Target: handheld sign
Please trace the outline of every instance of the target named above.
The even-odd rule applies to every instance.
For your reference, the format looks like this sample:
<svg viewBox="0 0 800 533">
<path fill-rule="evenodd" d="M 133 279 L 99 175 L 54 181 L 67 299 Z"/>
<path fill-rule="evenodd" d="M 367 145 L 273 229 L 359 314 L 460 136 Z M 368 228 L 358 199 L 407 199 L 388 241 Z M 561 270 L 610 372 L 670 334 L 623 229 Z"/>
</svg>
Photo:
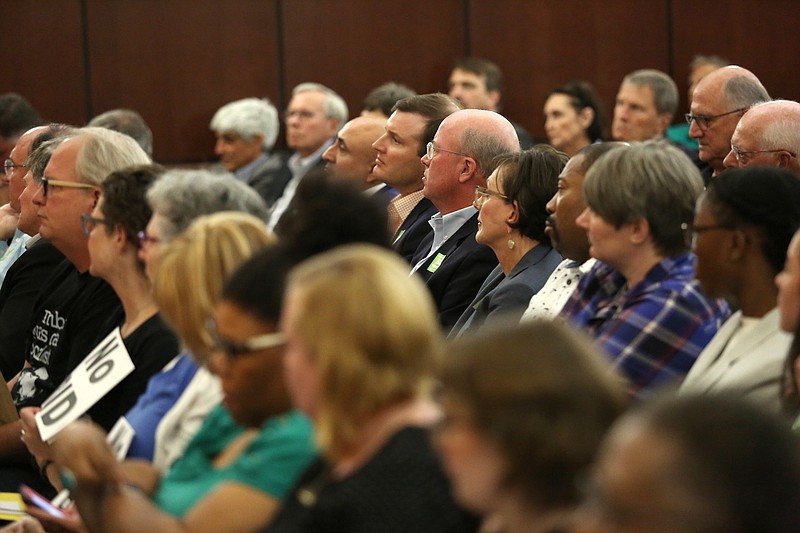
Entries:
<svg viewBox="0 0 800 533">
<path fill-rule="evenodd" d="M 42 405 L 42 409 L 34 416 L 42 440 L 49 442 L 60 430 L 83 414 L 135 369 L 134 365 L 125 347 L 120 334 L 119 328 L 115 328 L 109 335 L 94 348 Z"/>
</svg>

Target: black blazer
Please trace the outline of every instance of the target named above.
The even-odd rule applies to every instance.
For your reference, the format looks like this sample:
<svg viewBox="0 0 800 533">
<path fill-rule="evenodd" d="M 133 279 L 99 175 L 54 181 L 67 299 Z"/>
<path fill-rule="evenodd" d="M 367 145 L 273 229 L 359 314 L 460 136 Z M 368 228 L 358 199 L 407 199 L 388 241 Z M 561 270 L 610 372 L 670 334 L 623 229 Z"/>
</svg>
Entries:
<svg viewBox="0 0 800 533">
<path fill-rule="evenodd" d="M 431 201 L 426 198 L 422 198 L 412 210 L 397 230 L 392 247 L 407 261 L 413 265 L 412 260 L 421 242 L 428 234 L 432 234 L 432 228 L 429 223 L 430 218 L 438 211 Z"/>
<path fill-rule="evenodd" d="M 484 281 L 498 263 L 496 256 L 490 248 L 475 241 L 475 235 L 477 231 L 477 212 L 465 223 L 433 254 L 416 271 L 426 284 L 431 292 L 438 310 L 440 322 L 446 332 L 450 330 L 467 307 L 473 300 Z M 433 243 L 432 230 L 421 242 L 411 264 L 415 265 L 427 255 Z"/>
</svg>

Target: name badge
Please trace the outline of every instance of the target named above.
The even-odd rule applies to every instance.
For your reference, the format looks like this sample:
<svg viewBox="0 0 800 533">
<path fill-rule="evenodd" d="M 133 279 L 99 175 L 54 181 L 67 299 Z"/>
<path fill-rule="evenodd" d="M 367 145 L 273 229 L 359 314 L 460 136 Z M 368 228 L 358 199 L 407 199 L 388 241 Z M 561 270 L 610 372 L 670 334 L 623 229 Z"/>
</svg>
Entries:
<svg viewBox="0 0 800 533">
<path fill-rule="evenodd" d="M 441 265 L 446 256 L 446 255 L 441 253 L 437 253 L 437 254 L 431 263 L 427 268 L 428 271 L 432 273 L 436 272 Z"/>
</svg>

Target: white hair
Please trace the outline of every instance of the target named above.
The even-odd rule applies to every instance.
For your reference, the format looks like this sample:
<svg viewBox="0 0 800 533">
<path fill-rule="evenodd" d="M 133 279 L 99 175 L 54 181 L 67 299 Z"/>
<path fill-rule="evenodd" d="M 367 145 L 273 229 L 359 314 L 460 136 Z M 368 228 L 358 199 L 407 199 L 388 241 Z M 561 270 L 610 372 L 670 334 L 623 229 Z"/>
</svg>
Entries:
<svg viewBox="0 0 800 533">
<path fill-rule="evenodd" d="M 296 95 L 303 92 L 321 92 L 326 96 L 325 107 L 325 114 L 327 118 L 332 118 L 338 120 L 338 125 L 337 129 L 341 129 L 347 121 L 349 112 L 347 105 L 342 97 L 334 91 L 323 84 L 311 82 L 307 82 L 296 85 L 292 91 L 292 96 Z"/>
<path fill-rule="evenodd" d="M 210 123 L 210 129 L 218 133 L 233 132 L 249 143 L 257 134 L 263 137 L 263 150 L 270 150 L 274 146 L 279 130 L 279 123 L 278 112 L 267 97 L 262 99 L 252 97 L 231 102 L 221 107 L 215 114 Z"/>
</svg>

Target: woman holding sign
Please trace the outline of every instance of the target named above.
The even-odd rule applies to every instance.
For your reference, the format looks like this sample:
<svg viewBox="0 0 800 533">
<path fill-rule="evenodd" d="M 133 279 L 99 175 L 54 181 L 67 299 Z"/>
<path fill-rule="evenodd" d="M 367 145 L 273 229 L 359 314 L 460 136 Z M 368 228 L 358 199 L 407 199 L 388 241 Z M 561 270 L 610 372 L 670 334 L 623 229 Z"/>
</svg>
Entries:
<svg viewBox="0 0 800 533">
<path fill-rule="evenodd" d="M 146 225 L 152 213 L 144 197 L 148 188 L 162 172 L 159 166 L 140 166 L 112 173 L 103 183 L 101 197 L 91 214 L 86 213 L 81 216 L 81 223 L 87 239 L 91 263 L 89 271 L 92 275 L 103 279 L 114 289 L 123 306 L 108 319 L 115 330 L 81 361 L 69 362 L 73 377 L 65 381 L 42 406 L 41 411 L 37 408 L 23 409 L 21 413 L 23 424 L 22 438 L 37 461 L 42 473 L 46 473 L 52 462 L 52 451 L 39 437 L 34 415 L 38 413 L 39 427 L 47 440 L 68 421 L 86 414 L 107 431 L 133 405 L 144 390 L 150 377 L 157 372 L 178 353 L 178 340 L 159 315 L 142 262 L 138 259 L 139 241 L 137 235 Z M 128 365 L 127 375 L 119 370 Z"/>
</svg>

